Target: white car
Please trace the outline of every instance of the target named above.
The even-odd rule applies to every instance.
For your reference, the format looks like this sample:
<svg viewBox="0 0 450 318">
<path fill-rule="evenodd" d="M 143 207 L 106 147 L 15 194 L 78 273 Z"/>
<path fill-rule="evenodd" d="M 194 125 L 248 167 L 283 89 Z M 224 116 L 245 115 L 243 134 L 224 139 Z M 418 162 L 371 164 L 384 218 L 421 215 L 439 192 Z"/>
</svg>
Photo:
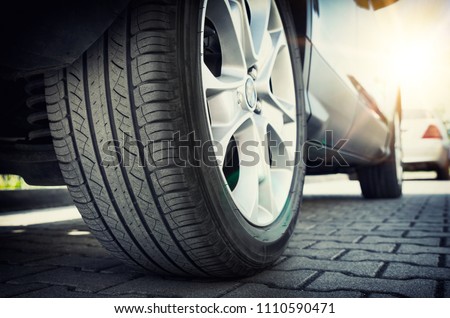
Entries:
<svg viewBox="0 0 450 318">
<path fill-rule="evenodd" d="M 444 125 L 434 112 L 424 109 L 403 109 L 402 118 L 402 133 L 403 165 L 405 170 L 413 171 L 420 170 L 433 170 L 437 172 L 437 178 L 440 180 L 449 180 L 449 139 Z"/>
</svg>

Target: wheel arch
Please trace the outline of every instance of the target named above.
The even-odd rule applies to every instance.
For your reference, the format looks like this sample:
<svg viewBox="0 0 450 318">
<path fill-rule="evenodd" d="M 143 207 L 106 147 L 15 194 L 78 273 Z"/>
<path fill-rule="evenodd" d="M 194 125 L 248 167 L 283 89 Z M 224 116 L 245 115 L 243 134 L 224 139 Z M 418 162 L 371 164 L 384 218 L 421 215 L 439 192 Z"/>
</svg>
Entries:
<svg viewBox="0 0 450 318">
<path fill-rule="evenodd" d="M 302 61 L 302 66 L 304 67 L 305 60 L 306 42 L 306 38 L 308 38 L 308 32 L 310 32 L 310 28 L 308 28 L 309 22 L 309 16 L 308 12 L 309 8 L 309 0 L 289 0 L 289 4 L 290 4 L 296 31 L 298 44 L 300 50 Z"/>
<path fill-rule="evenodd" d="M 36 2 L 26 1 L 6 2 L 0 13 L 0 35 L 4 49 L 0 53 L 0 75 L 5 78 L 13 78 L 22 77 L 64 67 L 71 64 L 92 45 L 119 16 L 130 0 L 81 0 L 69 2 L 50 0 L 45 0 Z"/>
</svg>

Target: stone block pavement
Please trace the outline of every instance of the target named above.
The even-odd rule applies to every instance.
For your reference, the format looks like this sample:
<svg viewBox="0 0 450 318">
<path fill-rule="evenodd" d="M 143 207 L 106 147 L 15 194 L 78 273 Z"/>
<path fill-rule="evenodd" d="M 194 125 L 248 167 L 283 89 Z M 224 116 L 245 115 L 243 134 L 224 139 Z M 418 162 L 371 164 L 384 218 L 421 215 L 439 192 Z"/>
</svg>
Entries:
<svg viewBox="0 0 450 318">
<path fill-rule="evenodd" d="M 356 183 L 351 181 L 334 180 L 330 182 L 307 184 L 301 218 L 294 235 L 282 258 L 272 268 L 252 277 L 243 279 L 219 280 L 183 279 L 157 276 L 133 271 L 121 264 L 109 255 L 90 234 L 87 228 L 79 218 L 54 222 L 50 219 L 29 226 L 5 224 L 4 216 L 0 215 L 0 297 L 450 297 L 450 242 L 449 219 L 450 182 L 424 181 L 409 181 L 405 183 L 405 196 L 396 200 L 363 200 Z M 48 211 L 51 216 L 58 212 L 53 209 Z"/>
</svg>

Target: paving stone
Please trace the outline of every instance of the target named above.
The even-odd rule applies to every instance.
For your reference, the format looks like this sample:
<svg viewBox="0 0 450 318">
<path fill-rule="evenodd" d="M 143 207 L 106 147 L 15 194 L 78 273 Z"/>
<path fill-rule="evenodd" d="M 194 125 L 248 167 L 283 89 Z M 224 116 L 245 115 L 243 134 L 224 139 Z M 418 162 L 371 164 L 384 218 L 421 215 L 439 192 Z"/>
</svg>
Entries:
<svg viewBox="0 0 450 318">
<path fill-rule="evenodd" d="M 394 296 L 390 294 L 378 293 L 372 293 L 367 296 L 369 298 L 390 298 L 394 297 Z"/>
<path fill-rule="evenodd" d="M 4 249 L 0 249 L 0 263 L 4 263 L 8 264 L 19 265 L 25 264 L 30 262 L 44 259 L 53 257 L 58 254 L 52 253 L 28 253 L 16 250 Z"/>
<path fill-rule="evenodd" d="M 350 222 L 347 226 L 346 228 L 353 228 L 361 230 L 365 230 L 369 232 L 373 230 L 376 226 L 377 228 L 377 224 L 371 223 L 362 223 Z M 335 228 L 344 228 L 338 226 Z"/>
<path fill-rule="evenodd" d="M 276 260 L 273 264 L 273 266 L 277 266 L 277 265 L 282 263 L 288 259 L 288 257 L 286 256 L 282 256 L 277 259 L 279 260 Z"/>
<path fill-rule="evenodd" d="M 438 266 L 439 256 L 435 254 L 415 254 L 415 255 L 387 253 L 380 253 L 367 251 L 355 250 L 351 250 L 341 258 L 341 260 L 354 261 L 371 261 L 394 262 L 398 262 L 411 263 L 419 265 Z"/>
<path fill-rule="evenodd" d="M 320 291 L 339 290 L 350 290 L 393 294 L 397 295 L 401 295 L 409 297 L 429 297 L 434 294 L 436 287 L 436 282 L 432 280 L 417 279 L 409 280 L 399 280 L 375 278 L 352 277 L 339 273 L 326 272 L 319 277 L 310 284 L 307 289 L 310 290 Z"/>
<path fill-rule="evenodd" d="M 450 268 L 432 268 L 424 266 L 408 265 L 409 264 L 390 263 L 383 274 L 383 278 L 405 279 L 418 278 L 442 279 L 446 279 L 450 280 Z"/>
<path fill-rule="evenodd" d="M 419 230 L 427 232 L 441 232 L 443 231 L 443 227 L 442 225 L 438 226 L 436 225 L 416 226 L 412 227 L 408 226 L 398 226 L 393 224 L 391 225 L 385 225 L 385 224 L 378 227 L 377 231 L 404 230 L 403 231 L 415 230 Z M 442 221 L 439 223 L 442 224 Z"/>
<path fill-rule="evenodd" d="M 288 244 L 288 247 L 294 247 L 299 249 L 303 249 L 308 247 L 316 243 L 318 241 L 300 241 L 294 242 L 290 241 Z"/>
<path fill-rule="evenodd" d="M 84 271 L 98 271 L 116 266 L 120 264 L 118 260 L 111 258 L 103 258 L 87 257 L 75 255 L 62 255 L 64 256 L 55 257 L 31 263 L 32 265 L 36 264 L 45 265 L 52 265 L 79 268 Z"/>
<path fill-rule="evenodd" d="M 440 232 L 435 232 L 423 231 L 411 230 L 413 231 L 409 231 L 406 236 L 407 237 L 415 238 L 415 237 L 420 238 L 427 237 L 438 238 L 445 237 L 443 238 L 450 237 L 450 233 Z"/>
<path fill-rule="evenodd" d="M 91 293 L 79 292 L 69 290 L 68 287 L 62 286 L 52 286 L 33 291 L 28 292 L 18 296 L 18 297 L 23 298 L 85 298 L 100 297 L 102 296 Z"/>
<path fill-rule="evenodd" d="M 265 285 L 261 284 L 255 284 L 247 283 L 232 291 L 228 293 L 223 296 L 225 298 L 356 298 L 361 297 L 364 295 L 357 291 L 336 291 L 324 292 L 308 291 L 287 289 L 271 288 Z"/>
<path fill-rule="evenodd" d="M 97 247 L 93 246 L 77 245 L 63 245 L 61 244 L 49 246 L 45 244 L 41 244 L 37 242 L 26 242 L 14 241 L 12 242 L 8 242 L 6 246 L 8 249 L 12 249 L 22 251 L 26 253 L 48 253 L 48 251 L 58 254 L 75 254 L 88 256 L 101 257 L 111 257 L 109 253 L 103 248 L 99 246 Z"/>
<path fill-rule="evenodd" d="M 60 286 L 51 286 L 49 287 L 33 291 L 16 296 L 22 298 L 103 298 L 106 296 L 100 294 L 81 292 L 75 291 L 72 287 Z M 129 298 L 141 298 L 146 296 L 134 294 L 127 294 L 126 297 Z M 107 296 L 110 297 L 119 297 L 117 296 Z"/>
<path fill-rule="evenodd" d="M 378 230 L 372 231 L 367 231 L 356 229 L 349 228 L 347 229 L 341 229 L 337 231 L 334 235 L 350 235 L 354 234 L 365 235 L 374 235 L 384 237 L 402 237 L 406 231 L 402 230 L 397 231 L 391 230 L 393 231 L 376 231 Z"/>
<path fill-rule="evenodd" d="M 158 276 L 145 276 L 124 283 L 101 291 L 100 294 L 109 295 L 118 295 L 139 294 L 156 297 L 191 297 L 195 298 L 214 297 L 218 297 L 236 288 L 240 284 L 237 282 L 229 281 L 207 282 L 197 282 L 178 280 L 170 280 L 162 278 Z"/>
<path fill-rule="evenodd" d="M 344 251 L 343 249 L 322 249 L 324 250 L 308 249 L 288 248 L 284 251 L 283 255 L 288 256 L 303 256 L 312 258 L 323 259 L 332 259 Z"/>
<path fill-rule="evenodd" d="M 398 226 L 402 227 L 409 228 L 411 224 L 411 222 L 400 222 L 396 219 L 388 218 L 390 219 L 386 219 L 380 222 L 369 222 L 367 223 L 375 225 L 377 228 L 381 228 L 379 227 L 385 225 L 390 226 Z M 356 223 L 355 224 L 356 226 Z"/>
<path fill-rule="evenodd" d="M 24 235 L 16 236 L 9 241 L 17 241 L 33 243 L 44 244 L 56 245 L 67 244 L 74 245 L 95 246 L 99 247 L 100 245 L 96 239 L 86 230 L 87 235 L 68 235 L 67 231 L 65 234 L 53 235 L 43 235 L 31 233 Z"/>
<path fill-rule="evenodd" d="M 74 255 L 78 255 L 90 257 L 99 257 L 110 258 L 111 254 L 104 248 L 100 246 L 96 247 L 91 246 L 75 245 L 65 245 L 63 246 L 59 246 L 55 248 L 55 252 Z"/>
<path fill-rule="evenodd" d="M 308 230 L 302 229 L 297 229 L 293 232 L 296 234 L 302 234 L 304 233 L 318 235 L 328 235 L 335 232 L 336 230 L 336 228 L 324 228 L 316 227 Z"/>
<path fill-rule="evenodd" d="M 103 273 L 107 274 L 128 273 L 141 274 L 143 273 L 129 266 L 123 264 L 119 264 L 119 265 L 101 270 L 100 272 Z"/>
<path fill-rule="evenodd" d="M 444 297 L 446 298 L 450 298 L 450 281 L 446 281 L 444 284 Z"/>
<path fill-rule="evenodd" d="M 68 268 L 61 268 L 15 279 L 11 282 L 20 284 L 33 283 L 40 283 L 54 285 L 62 285 L 75 287 L 76 291 L 89 292 L 95 292 L 133 279 L 136 275 L 123 273 L 121 274 L 105 274 L 86 272 L 78 271 Z"/>
<path fill-rule="evenodd" d="M 294 236 L 297 235 L 305 233 L 307 233 L 316 227 L 317 227 L 317 223 L 313 222 L 301 222 L 297 224 L 295 229 L 294 230 Z"/>
<path fill-rule="evenodd" d="M 444 220 L 442 220 L 438 223 L 426 223 L 422 222 L 419 220 L 415 220 L 415 224 L 412 229 L 412 230 L 417 231 L 431 232 L 436 233 L 440 233 L 445 232 L 444 226 Z M 417 223 L 420 222 L 422 223 Z"/>
<path fill-rule="evenodd" d="M 419 216 L 415 221 L 417 222 L 421 222 L 418 224 L 428 225 L 433 226 L 437 228 L 442 228 L 442 225 L 447 218 L 443 218 L 442 215 L 442 210 L 438 212 L 441 214 L 433 217 L 426 217 L 428 216 L 423 217 Z"/>
<path fill-rule="evenodd" d="M 313 249 L 340 249 L 363 250 L 367 250 L 379 252 L 391 252 L 395 249 L 395 244 L 373 244 L 351 243 L 347 243 L 325 242 L 320 242 L 310 247 Z"/>
<path fill-rule="evenodd" d="M 318 272 L 311 270 L 280 271 L 268 270 L 253 276 L 242 280 L 243 282 L 256 283 L 261 283 L 267 285 L 271 287 L 288 288 L 294 289 L 299 287 L 312 276 Z"/>
<path fill-rule="evenodd" d="M 374 236 L 366 236 L 360 243 L 376 244 L 377 243 L 388 243 L 399 244 L 403 243 L 408 244 L 412 244 L 430 246 L 439 246 L 440 242 L 440 238 L 390 238 Z"/>
<path fill-rule="evenodd" d="M 360 276 L 370 276 L 374 277 L 379 269 L 383 264 L 382 262 L 372 262 L 368 261 L 358 262 L 331 260 L 316 260 L 304 257 L 292 257 L 287 260 L 279 265 L 273 268 L 273 270 L 282 270 L 287 271 L 298 270 L 303 269 L 301 270 L 309 269 L 314 270 L 335 271 L 348 273 Z"/>
<path fill-rule="evenodd" d="M 373 215 L 369 214 L 361 215 L 362 216 L 356 219 L 354 224 L 371 224 L 375 226 L 377 226 L 386 222 L 388 222 L 387 213 L 386 213 L 382 212 L 384 213 L 379 213 L 379 215 Z"/>
<path fill-rule="evenodd" d="M 399 249 L 397 253 L 406 253 L 413 254 L 424 253 L 445 254 L 450 254 L 450 247 L 433 247 L 414 245 L 406 244 L 402 244 Z"/>
<path fill-rule="evenodd" d="M 359 240 L 362 236 L 360 235 L 331 235 L 327 236 L 323 235 L 314 235 L 304 234 L 300 234 L 295 236 L 291 239 L 291 242 L 295 242 L 295 244 L 298 244 L 298 242 L 307 241 L 330 241 L 348 243 L 352 243 Z"/>
<path fill-rule="evenodd" d="M 49 246 L 35 242 L 25 242 L 13 240 L 9 240 L 3 244 L 2 248 L 26 253 L 35 254 L 48 253 L 49 250 L 53 251 L 52 252 L 52 253 L 56 253 L 53 248 L 49 248 Z"/>
<path fill-rule="evenodd" d="M 4 282 L 17 278 L 36 273 L 50 270 L 51 269 L 55 267 L 47 266 L 37 266 L 33 267 L 19 266 L 3 264 L 0 264 L 0 282 Z"/>
<path fill-rule="evenodd" d="M 10 297 L 17 296 L 21 297 L 22 294 L 32 291 L 44 288 L 48 285 L 42 284 L 27 284 L 23 285 L 11 284 L 0 283 L 0 297 Z"/>
</svg>

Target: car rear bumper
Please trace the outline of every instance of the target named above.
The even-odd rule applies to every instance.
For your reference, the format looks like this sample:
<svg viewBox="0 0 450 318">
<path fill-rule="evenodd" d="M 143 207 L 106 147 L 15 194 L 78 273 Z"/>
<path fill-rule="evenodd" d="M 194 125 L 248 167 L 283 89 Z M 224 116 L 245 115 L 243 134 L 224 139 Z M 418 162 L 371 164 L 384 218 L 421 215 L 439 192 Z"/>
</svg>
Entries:
<svg viewBox="0 0 450 318">
<path fill-rule="evenodd" d="M 403 157 L 402 161 L 404 166 L 406 169 L 411 168 L 412 171 L 414 167 L 420 167 L 420 169 L 427 167 L 430 169 L 434 169 L 434 167 L 444 165 L 449 155 L 449 149 L 443 144 L 441 140 L 429 139 L 431 140 L 421 140 L 411 143 L 403 144 Z"/>
</svg>

